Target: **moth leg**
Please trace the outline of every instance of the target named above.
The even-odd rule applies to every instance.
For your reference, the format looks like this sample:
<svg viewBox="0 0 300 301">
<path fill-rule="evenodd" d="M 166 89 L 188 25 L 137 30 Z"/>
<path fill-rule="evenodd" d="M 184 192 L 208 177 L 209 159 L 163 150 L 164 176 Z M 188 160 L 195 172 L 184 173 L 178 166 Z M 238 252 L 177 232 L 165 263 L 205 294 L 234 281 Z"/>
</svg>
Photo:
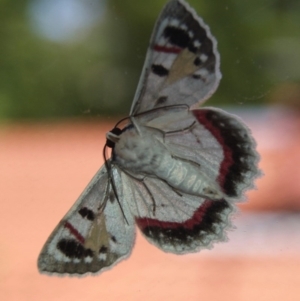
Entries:
<svg viewBox="0 0 300 301">
<path fill-rule="evenodd" d="M 196 123 L 194 120 L 191 124 L 186 127 L 176 130 L 168 131 L 164 131 L 160 129 L 150 126 L 146 126 L 148 129 L 153 130 L 160 133 L 162 137 L 163 142 L 165 142 L 165 139 L 166 135 L 171 134 L 180 133 L 184 132 L 189 131 L 196 125 Z"/>
<path fill-rule="evenodd" d="M 105 191 L 103 202 L 102 201 L 97 209 L 99 212 L 99 214 L 102 214 L 106 206 L 108 198 L 109 198 L 108 195 L 109 193 L 110 183 L 109 179 L 108 179 Z"/>
<path fill-rule="evenodd" d="M 184 132 L 190 130 L 195 126 L 196 122 L 197 121 L 193 121 L 191 124 L 184 128 L 176 130 L 168 131 L 164 131 L 161 129 L 150 126 L 145 126 L 148 128 L 159 132 L 164 135 L 164 136 L 168 134 L 179 133 Z"/>
<path fill-rule="evenodd" d="M 130 177 L 142 183 L 150 197 L 152 201 L 153 205 L 153 207 L 152 212 L 154 216 L 156 211 L 157 206 L 155 200 L 155 199 L 151 191 L 147 185 L 148 184 L 144 181 L 150 176 L 144 176 L 138 177 L 134 175 L 126 170 L 121 170 L 125 173 Z M 183 196 L 178 189 L 177 189 L 171 185 L 165 180 L 161 179 L 158 179 L 163 182 L 170 187 L 171 190 L 179 196 L 181 197 Z M 156 177 L 151 177 L 154 178 L 158 178 Z M 188 160 L 187 160 L 188 162 L 190 161 Z"/>
<path fill-rule="evenodd" d="M 134 126 L 140 136 L 142 135 L 141 130 L 138 124 L 138 122 L 136 122 L 134 116 L 130 116 L 130 120 Z"/>
<path fill-rule="evenodd" d="M 184 161 L 188 163 L 190 163 L 200 168 L 201 168 L 201 165 L 200 164 L 189 159 L 184 159 L 186 158 L 179 157 L 175 155 L 171 155 L 172 157 L 172 158 Z"/>
<path fill-rule="evenodd" d="M 165 180 L 160 178 L 155 177 L 151 177 L 154 178 L 158 179 L 163 182 L 171 188 L 178 196 L 182 197 L 182 194 L 179 192 L 180 191 L 171 185 Z M 145 184 L 144 180 L 148 177 L 146 176 L 141 180 L 139 181 L 142 181 L 144 185 L 145 185 Z"/>
<path fill-rule="evenodd" d="M 148 187 L 145 181 L 146 177 L 147 178 L 146 176 L 141 180 L 140 180 L 143 184 L 150 196 L 152 200 L 153 204 L 153 214 L 155 215 L 156 208 L 156 204 L 153 194 L 152 194 L 150 189 Z M 166 183 L 178 196 L 182 197 L 182 194 L 176 189 L 167 182 L 167 181 L 160 179 L 162 181 Z"/>
<path fill-rule="evenodd" d="M 152 201 L 153 205 L 153 210 L 152 208 L 153 214 L 154 215 L 155 215 L 156 209 L 156 203 L 153 195 L 151 191 L 147 185 L 144 180 L 146 179 L 146 176 L 144 176 L 140 178 L 135 176 L 131 173 L 127 171 L 124 171 L 124 173 L 125 173 L 130 177 L 142 183 L 150 197 Z"/>
<path fill-rule="evenodd" d="M 104 210 L 106 205 L 109 198 L 108 196 L 109 192 L 110 185 L 115 196 L 121 211 L 125 221 L 129 226 L 129 223 L 126 217 L 123 209 L 119 199 L 118 195 L 114 178 L 112 174 L 111 167 L 111 162 L 107 161 L 105 161 L 105 165 L 107 170 L 108 178 L 108 182 L 107 187 L 105 200 L 103 203 L 103 205 L 100 205 L 99 210 Z"/>
<path fill-rule="evenodd" d="M 184 128 L 176 130 L 170 131 L 163 131 L 164 135 L 183 132 L 190 130 L 195 126 L 196 122 L 197 121 L 193 121 L 190 125 Z"/>
<path fill-rule="evenodd" d="M 160 179 L 160 181 L 161 181 L 168 185 L 178 196 L 182 197 L 182 195 L 179 191 L 179 190 L 174 187 L 167 182 L 166 180 Z"/>
<path fill-rule="evenodd" d="M 152 193 L 148 187 L 144 180 L 145 180 L 146 176 L 145 178 L 143 178 L 142 182 L 144 186 L 151 198 L 153 205 L 153 210 L 152 208 L 153 214 L 155 217 L 156 209 L 156 203 L 154 197 Z"/>
</svg>

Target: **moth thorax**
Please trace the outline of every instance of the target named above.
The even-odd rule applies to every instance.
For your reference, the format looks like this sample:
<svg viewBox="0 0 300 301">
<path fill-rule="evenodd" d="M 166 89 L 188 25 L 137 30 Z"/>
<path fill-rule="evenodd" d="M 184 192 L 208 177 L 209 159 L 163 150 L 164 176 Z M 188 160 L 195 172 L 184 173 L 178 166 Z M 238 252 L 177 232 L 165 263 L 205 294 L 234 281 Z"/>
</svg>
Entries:
<svg viewBox="0 0 300 301">
<path fill-rule="evenodd" d="M 115 145 L 114 152 L 114 157 L 117 164 L 128 170 L 136 172 L 148 173 L 152 173 L 158 168 L 160 159 L 161 159 L 161 154 L 165 152 L 163 146 L 155 139 L 145 131 L 140 134 L 133 128 L 122 132 L 122 135 L 120 135 L 119 140 Z"/>
</svg>

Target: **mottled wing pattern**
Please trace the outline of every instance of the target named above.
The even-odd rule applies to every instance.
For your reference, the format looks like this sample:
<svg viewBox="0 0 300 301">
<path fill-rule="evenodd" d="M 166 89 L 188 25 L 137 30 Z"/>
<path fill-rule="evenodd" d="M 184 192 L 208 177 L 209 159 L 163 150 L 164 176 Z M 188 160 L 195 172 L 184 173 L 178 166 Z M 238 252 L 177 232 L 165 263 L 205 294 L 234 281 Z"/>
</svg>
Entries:
<svg viewBox="0 0 300 301">
<path fill-rule="evenodd" d="M 215 38 L 211 34 L 209 28 L 190 6 L 186 2 L 179 0 L 175 0 L 167 3 L 156 23 L 156 25 L 150 41 L 145 63 L 136 94 L 131 109 L 130 115 L 133 115 L 156 108 L 171 105 L 185 104 L 189 106 L 197 105 L 209 97 L 216 89 L 221 78 L 221 74 L 219 70 L 220 61 Z"/>
<path fill-rule="evenodd" d="M 108 178 L 106 168 L 102 167 L 67 214 L 61 221 L 48 239 L 43 248 L 38 260 L 38 267 L 41 272 L 78 274 L 99 272 L 110 267 L 120 260 L 129 256 L 134 242 L 135 233 L 133 219 L 128 207 L 127 203 L 123 201 L 123 188 L 118 170 L 114 167 L 113 174 L 118 191 L 119 198 L 122 207 L 121 208 L 112 190 L 106 191 Z M 101 206 L 106 203 L 104 210 Z"/>
</svg>

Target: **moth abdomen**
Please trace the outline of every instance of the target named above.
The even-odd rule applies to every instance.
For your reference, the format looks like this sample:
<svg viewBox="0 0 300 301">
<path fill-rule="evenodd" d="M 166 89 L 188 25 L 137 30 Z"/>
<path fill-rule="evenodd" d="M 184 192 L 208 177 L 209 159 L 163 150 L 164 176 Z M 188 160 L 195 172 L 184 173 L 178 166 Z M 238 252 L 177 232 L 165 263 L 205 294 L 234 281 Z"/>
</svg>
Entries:
<svg viewBox="0 0 300 301">
<path fill-rule="evenodd" d="M 204 197 L 209 199 L 218 200 L 222 199 L 224 195 L 221 190 L 216 184 L 214 180 L 209 179 L 202 171 L 200 166 L 179 158 L 170 157 L 165 159 L 160 166 L 156 173 L 157 177 L 164 179 L 170 185 L 177 190 L 193 195 Z"/>
</svg>

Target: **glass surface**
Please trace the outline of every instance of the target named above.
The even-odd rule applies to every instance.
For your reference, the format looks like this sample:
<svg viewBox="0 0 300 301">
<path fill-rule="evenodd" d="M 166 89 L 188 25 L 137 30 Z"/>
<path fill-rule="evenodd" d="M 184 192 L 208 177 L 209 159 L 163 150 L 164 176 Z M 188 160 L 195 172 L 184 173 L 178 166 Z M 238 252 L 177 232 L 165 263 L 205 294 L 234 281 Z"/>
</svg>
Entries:
<svg viewBox="0 0 300 301">
<path fill-rule="evenodd" d="M 248 193 L 248 201 L 242 205 L 233 222 L 237 229 L 228 233 L 229 242 L 217 244 L 212 250 L 181 256 L 164 253 L 151 245 L 138 233 L 136 243 L 130 258 L 117 264 L 113 269 L 95 277 L 74 278 L 48 277 L 37 272 L 36 262 L 39 252 L 48 236 L 103 163 L 102 150 L 105 143 L 105 135 L 120 118 L 128 115 L 143 63 L 152 28 L 165 1 L 101 0 L 27 1 L 0 1 L 0 165 L 0 202 L 1 208 L 0 231 L 0 284 L 1 300 L 170 300 L 291 301 L 298 300 L 300 293 L 300 125 L 299 121 L 300 97 L 300 2 L 296 0 L 223 0 L 218 1 L 190 0 L 189 3 L 205 21 L 218 41 L 223 76 L 219 89 L 205 105 L 221 107 L 239 116 L 249 125 L 257 142 L 261 158 L 260 167 L 265 175 L 256 181 L 257 189 Z"/>
</svg>

